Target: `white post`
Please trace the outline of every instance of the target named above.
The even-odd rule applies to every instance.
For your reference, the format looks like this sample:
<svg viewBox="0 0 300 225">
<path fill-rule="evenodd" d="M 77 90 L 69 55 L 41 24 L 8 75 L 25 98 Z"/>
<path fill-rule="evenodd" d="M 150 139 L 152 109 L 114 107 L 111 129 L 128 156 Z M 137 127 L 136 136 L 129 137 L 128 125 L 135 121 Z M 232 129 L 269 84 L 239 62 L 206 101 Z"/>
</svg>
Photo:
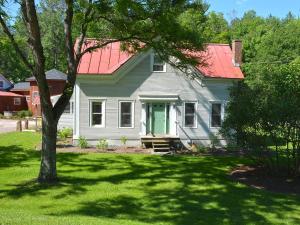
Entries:
<svg viewBox="0 0 300 225">
<path fill-rule="evenodd" d="M 141 115 L 141 120 L 140 122 L 141 126 L 141 130 L 140 135 L 142 136 L 146 135 L 146 103 L 144 102 L 141 103 L 142 108 Z"/>
<path fill-rule="evenodd" d="M 176 125 L 177 118 L 176 107 L 176 103 L 174 102 L 173 101 L 170 105 L 170 135 L 175 136 L 177 136 L 177 123 Z"/>
</svg>

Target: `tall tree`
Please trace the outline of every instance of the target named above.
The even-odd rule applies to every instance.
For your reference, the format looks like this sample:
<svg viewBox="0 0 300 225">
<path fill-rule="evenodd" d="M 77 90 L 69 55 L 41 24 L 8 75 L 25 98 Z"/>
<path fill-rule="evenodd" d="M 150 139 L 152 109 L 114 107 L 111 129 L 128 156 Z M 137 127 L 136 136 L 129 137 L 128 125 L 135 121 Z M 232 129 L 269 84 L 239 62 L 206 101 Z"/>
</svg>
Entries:
<svg viewBox="0 0 300 225">
<path fill-rule="evenodd" d="M 203 32 L 205 21 L 205 15 L 206 5 L 199 1 L 181 0 L 177 1 L 169 0 L 120 0 L 116 1 L 112 0 L 98 1 L 87 0 L 81 1 L 65 0 L 64 13 L 64 36 L 60 39 L 64 44 L 67 69 L 67 83 L 62 94 L 56 104 L 52 106 L 49 90 L 45 76 L 46 64 L 46 56 L 42 38 L 41 27 L 37 10 L 34 0 L 20 0 L 22 16 L 26 29 L 26 33 L 28 40 L 28 44 L 32 52 L 33 58 L 32 62 L 30 62 L 16 41 L 13 33 L 12 33 L 5 20 L 6 15 L 3 6 L 0 12 L 0 23 L 4 31 L 24 63 L 29 68 L 36 79 L 39 88 L 42 111 L 42 139 L 41 162 L 40 171 L 38 180 L 41 182 L 52 182 L 57 180 L 56 163 L 56 148 L 57 126 L 60 117 L 69 101 L 74 89 L 78 64 L 82 56 L 86 53 L 105 46 L 110 43 L 120 41 L 124 43 L 123 47 L 134 51 L 140 51 L 152 48 L 165 60 L 179 67 L 184 67 L 188 64 L 196 64 L 195 59 L 183 53 L 182 49 L 197 50 L 203 50 Z M 95 45 L 82 50 L 87 41 L 86 37 L 90 30 L 90 25 L 95 25 L 97 32 L 101 38 Z M 73 30 L 74 25 L 79 33 L 74 47 Z M 176 62 L 170 60 L 174 57 L 177 58 Z M 76 15 L 76 25 L 74 23 L 74 15 Z M 191 24 L 195 27 L 198 29 L 191 29 Z M 194 21 L 189 21 L 191 17 Z M 111 32 L 103 33 L 108 30 Z"/>
<path fill-rule="evenodd" d="M 227 21 L 222 13 L 217 13 L 213 11 L 208 14 L 207 24 L 205 32 L 207 36 L 208 42 L 217 43 L 229 43 L 230 41 L 230 36 L 229 25 Z"/>
<path fill-rule="evenodd" d="M 8 38 L 2 34 L 0 34 L 0 60 L 1 58 L 0 67 L 0 74 L 2 74 L 9 78 L 11 80 L 15 82 L 21 81 L 22 80 L 26 78 L 29 71 L 27 67 L 24 64 L 19 58 L 17 52 L 14 50 L 12 45 Z M 22 48 L 26 48 L 26 43 L 21 39 L 17 38 L 16 40 L 21 47 L 22 45 Z"/>
<path fill-rule="evenodd" d="M 42 38 L 42 42 L 44 49 L 46 61 L 46 68 L 49 69 L 56 68 L 56 69 L 64 71 L 66 67 L 66 63 L 64 51 L 64 42 L 61 40 L 64 36 L 63 22 L 65 5 L 62 0 L 42 0 L 39 4 L 39 11 L 38 13 L 39 23 L 41 30 Z"/>
</svg>

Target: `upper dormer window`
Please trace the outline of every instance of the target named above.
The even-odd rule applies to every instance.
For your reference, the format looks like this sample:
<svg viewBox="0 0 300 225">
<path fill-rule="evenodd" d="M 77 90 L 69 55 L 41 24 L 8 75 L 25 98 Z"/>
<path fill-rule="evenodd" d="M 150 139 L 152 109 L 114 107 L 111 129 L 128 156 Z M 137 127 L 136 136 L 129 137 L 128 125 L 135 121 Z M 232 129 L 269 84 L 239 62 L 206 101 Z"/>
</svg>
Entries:
<svg viewBox="0 0 300 225">
<path fill-rule="evenodd" d="M 157 54 L 153 54 L 153 58 L 152 71 L 155 72 L 166 72 L 166 64 Z"/>
</svg>

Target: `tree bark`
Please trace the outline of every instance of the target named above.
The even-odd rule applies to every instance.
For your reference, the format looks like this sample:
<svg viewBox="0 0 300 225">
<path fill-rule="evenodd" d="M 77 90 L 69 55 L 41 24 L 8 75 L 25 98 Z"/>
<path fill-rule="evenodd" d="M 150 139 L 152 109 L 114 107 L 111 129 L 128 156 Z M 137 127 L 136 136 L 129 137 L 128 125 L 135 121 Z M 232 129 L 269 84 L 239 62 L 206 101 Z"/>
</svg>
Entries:
<svg viewBox="0 0 300 225">
<path fill-rule="evenodd" d="M 57 130 L 57 122 L 52 120 L 48 115 L 43 114 L 42 119 L 42 140 L 41 159 L 40 170 L 38 180 L 41 183 L 53 183 L 57 181 L 56 159 L 56 152 Z"/>
</svg>

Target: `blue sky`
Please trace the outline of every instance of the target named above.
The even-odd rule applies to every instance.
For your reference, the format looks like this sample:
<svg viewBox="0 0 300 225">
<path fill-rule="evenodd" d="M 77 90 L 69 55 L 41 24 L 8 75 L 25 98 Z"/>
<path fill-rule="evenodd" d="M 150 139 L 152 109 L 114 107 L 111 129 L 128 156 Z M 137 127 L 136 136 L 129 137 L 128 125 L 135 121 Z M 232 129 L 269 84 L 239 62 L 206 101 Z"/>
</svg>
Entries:
<svg viewBox="0 0 300 225">
<path fill-rule="evenodd" d="M 258 15 L 263 16 L 267 16 L 271 14 L 275 16 L 281 17 L 285 17 L 290 10 L 295 16 L 300 16 L 300 0 L 204 0 L 210 4 L 210 11 L 212 10 L 218 12 L 222 12 L 226 18 L 226 19 L 230 20 L 234 17 L 241 17 L 245 11 L 254 9 Z M 12 14 L 16 16 L 17 10 L 16 5 L 8 1 L 7 7 Z M 35 1 L 38 2 L 38 0 Z"/>
<path fill-rule="evenodd" d="M 225 17 L 229 20 L 233 17 L 241 17 L 245 11 L 252 10 L 252 9 L 256 11 L 258 15 L 263 16 L 267 16 L 271 14 L 274 16 L 283 17 L 290 11 L 296 16 L 300 16 L 300 0 L 204 0 L 210 4 L 210 10 L 223 13 Z"/>
</svg>

